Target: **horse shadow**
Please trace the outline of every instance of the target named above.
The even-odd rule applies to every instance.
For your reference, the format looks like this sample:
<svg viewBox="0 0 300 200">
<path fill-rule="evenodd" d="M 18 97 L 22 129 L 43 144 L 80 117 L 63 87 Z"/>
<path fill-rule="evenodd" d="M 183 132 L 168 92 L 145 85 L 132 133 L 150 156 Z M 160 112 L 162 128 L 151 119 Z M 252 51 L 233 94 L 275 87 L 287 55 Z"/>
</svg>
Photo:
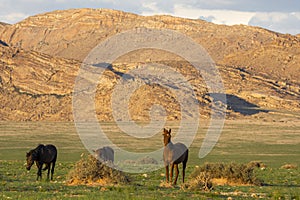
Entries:
<svg viewBox="0 0 300 200">
<path fill-rule="evenodd" d="M 227 109 L 231 110 L 237 113 L 239 113 L 245 116 L 249 116 L 260 113 L 268 113 L 269 111 L 270 110 L 262 109 L 259 106 L 249 102 L 248 101 L 237 96 L 236 95 L 219 93 L 210 93 L 209 95 L 213 98 L 213 102 L 215 103 L 220 102 L 227 105 Z"/>
</svg>

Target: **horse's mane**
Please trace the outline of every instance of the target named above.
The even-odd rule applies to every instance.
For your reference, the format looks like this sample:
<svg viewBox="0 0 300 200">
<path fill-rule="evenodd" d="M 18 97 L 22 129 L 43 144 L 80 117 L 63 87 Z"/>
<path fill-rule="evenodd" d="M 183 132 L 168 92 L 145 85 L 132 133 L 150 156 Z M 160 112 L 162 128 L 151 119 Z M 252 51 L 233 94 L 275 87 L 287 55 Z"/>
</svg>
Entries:
<svg viewBox="0 0 300 200">
<path fill-rule="evenodd" d="M 40 144 L 34 149 L 39 151 L 45 147 L 45 145 L 41 144 Z"/>
<path fill-rule="evenodd" d="M 39 144 L 35 149 L 30 150 L 29 155 L 30 153 L 33 157 L 33 159 L 37 159 L 37 158 L 39 154 L 39 152 L 40 154 L 45 146 L 43 144 Z"/>
</svg>

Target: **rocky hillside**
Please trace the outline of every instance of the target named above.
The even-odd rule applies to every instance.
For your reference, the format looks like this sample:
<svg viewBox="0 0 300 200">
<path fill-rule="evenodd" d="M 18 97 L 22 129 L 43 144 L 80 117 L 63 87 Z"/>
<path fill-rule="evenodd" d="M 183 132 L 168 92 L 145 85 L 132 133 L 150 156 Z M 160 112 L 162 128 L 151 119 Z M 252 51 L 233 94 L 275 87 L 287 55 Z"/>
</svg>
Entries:
<svg viewBox="0 0 300 200">
<path fill-rule="evenodd" d="M 74 10 L 57 11 L 30 17 L 23 21 L 14 25 L 0 24 L 0 98 L 2 103 L 0 110 L 0 120 L 72 120 L 72 94 L 75 78 L 82 61 L 95 45 L 107 38 L 117 33 L 138 27 L 155 28 L 167 28 L 181 32 L 191 37 L 205 48 L 217 64 L 225 86 L 228 102 L 227 106 L 229 117 L 254 116 L 267 115 L 268 111 L 279 110 L 294 112 L 300 110 L 300 83 L 299 79 L 300 71 L 300 37 L 280 34 L 256 27 L 242 26 L 229 26 L 217 25 L 200 20 L 192 20 L 166 16 L 154 16 L 146 17 L 118 11 L 99 9 L 80 9 Z M 143 63 L 151 61 L 173 67 L 190 80 L 201 106 L 201 113 L 204 117 L 209 115 L 211 104 L 214 100 L 209 95 L 200 75 L 194 72 L 190 64 L 185 61 L 167 53 L 148 49 L 131 53 L 117 60 L 105 74 L 103 84 L 98 85 L 96 97 L 96 110 L 99 120 L 112 120 L 110 96 L 114 86 L 122 74 L 133 68 L 137 68 Z M 133 118 L 137 120 L 149 120 L 149 110 L 152 105 L 159 103 L 165 107 L 170 120 L 180 119 L 180 108 L 172 93 L 159 85 L 147 85 L 137 90 L 129 105 Z"/>
<path fill-rule="evenodd" d="M 256 27 L 242 26 L 229 26 L 217 25 L 200 20 L 195 20 L 185 19 L 168 16 L 155 16 L 145 17 L 119 11 L 100 9 L 81 9 L 77 10 L 56 11 L 49 13 L 33 16 L 17 24 L 10 26 L 6 26 L 0 30 L 1 40 L 13 46 L 17 46 L 29 50 L 33 50 L 55 56 L 73 59 L 83 60 L 93 47 L 101 41 L 117 33 L 137 27 L 158 28 L 166 28 L 179 31 L 191 37 L 205 48 L 217 63 L 242 66 L 247 67 L 252 67 L 255 72 L 263 71 L 273 75 L 277 78 L 285 78 L 297 80 L 297 73 L 291 73 L 296 67 L 299 62 L 300 45 L 300 41 L 299 37 L 288 35 L 284 35 Z"/>
<path fill-rule="evenodd" d="M 0 93 L 1 105 L 0 109 L 1 115 L 0 120 L 15 120 L 19 121 L 26 120 L 54 119 L 70 120 L 71 113 L 71 96 L 73 89 L 73 84 L 75 75 L 78 68 L 78 62 L 64 59 L 56 59 L 51 56 L 32 51 L 25 51 L 18 48 L 13 48 L 0 45 Z"/>
</svg>

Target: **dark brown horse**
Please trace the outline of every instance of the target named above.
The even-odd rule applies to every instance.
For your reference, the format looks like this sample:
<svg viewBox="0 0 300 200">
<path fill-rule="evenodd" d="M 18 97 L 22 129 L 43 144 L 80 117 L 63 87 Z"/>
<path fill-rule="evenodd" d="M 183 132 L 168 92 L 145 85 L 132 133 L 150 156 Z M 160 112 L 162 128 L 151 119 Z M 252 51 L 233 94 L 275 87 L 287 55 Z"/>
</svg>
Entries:
<svg viewBox="0 0 300 200">
<path fill-rule="evenodd" d="M 44 163 L 46 165 L 44 169 L 43 170 L 47 170 L 48 168 L 47 178 L 49 181 L 49 176 L 51 164 L 52 162 L 51 175 L 51 180 L 53 180 L 53 175 L 56 161 L 57 157 L 57 150 L 55 146 L 50 144 L 48 145 L 39 144 L 36 148 L 31 150 L 27 153 L 26 152 L 27 161 L 27 165 L 26 169 L 29 170 L 34 163 L 35 161 L 38 168 L 37 177 L 37 181 L 40 177 L 40 181 L 42 179 L 42 167 Z"/>
<path fill-rule="evenodd" d="M 169 164 L 171 167 L 170 177 L 170 181 L 172 184 L 173 171 L 175 166 L 176 173 L 175 178 L 175 179 L 173 184 L 176 185 L 179 172 L 178 168 L 178 164 L 182 163 L 183 167 L 182 172 L 182 181 L 184 184 L 185 172 L 186 164 L 188 160 L 188 149 L 184 144 L 180 143 L 173 144 L 171 141 L 171 129 L 168 130 L 164 128 L 163 132 L 164 140 L 164 149 L 163 156 L 164 162 L 166 169 L 166 178 L 168 183 L 169 181 Z"/>
</svg>

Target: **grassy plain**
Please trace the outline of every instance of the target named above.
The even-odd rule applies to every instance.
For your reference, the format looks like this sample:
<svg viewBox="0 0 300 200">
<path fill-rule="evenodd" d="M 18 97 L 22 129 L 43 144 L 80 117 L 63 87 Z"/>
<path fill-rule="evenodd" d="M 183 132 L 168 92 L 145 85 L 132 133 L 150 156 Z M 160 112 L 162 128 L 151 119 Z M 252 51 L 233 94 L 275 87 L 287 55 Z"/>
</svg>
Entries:
<svg viewBox="0 0 300 200">
<path fill-rule="evenodd" d="M 252 161 L 262 161 L 267 167 L 263 169 L 256 169 L 256 175 L 265 182 L 263 186 L 233 186 L 225 185 L 215 186 L 211 192 L 189 190 L 178 187 L 170 188 L 159 186 L 165 180 L 163 168 L 146 174 L 139 173 L 135 174 L 129 174 L 132 180 L 131 184 L 116 186 L 69 186 L 65 183 L 67 174 L 79 159 L 81 154 L 87 152 L 81 142 L 73 123 L 65 122 L 0 122 L 0 199 L 167 199 L 171 198 L 182 199 L 192 198 L 197 199 L 222 199 L 230 197 L 237 199 L 252 199 L 256 198 L 273 199 L 300 199 L 300 121 L 295 119 L 291 120 L 286 118 L 277 118 L 273 120 L 248 119 L 244 120 L 227 120 L 218 143 L 210 154 L 202 159 L 198 159 L 198 153 L 208 126 L 206 121 L 202 122 L 198 132 L 190 148 L 190 153 L 187 171 L 187 180 L 195 167 L 207 162 L 227 162 L 246 163 Z M 40 143 L 53 143 L 58 147 L 59 153 L 54 181 L 48 182 L 44 180 L 39 182 L 35 181 L 36 177 L 36 169 L 34 168 L 28 173 L 25 169 L 25 152 L 37 146 Z M 144 144 L 143 139 L 136 139 L 121 133 L 119 129 L 112 123 L 103 123 L 102 127 L 105 132 L 114 143 L 129 150 L 135 149 L 136 144 Z M 147 150 L 158 148 L 162 146 L 162 138 L 160 134 L 156 134 L 142 147 Z M 285 169 L 279 168 L 285 164 L 293 164 L 299 167 L 295 169 Z M 172 127 L 175 134 L 178 125 L 169 123 L 167 127 Z"/>
</svg>

